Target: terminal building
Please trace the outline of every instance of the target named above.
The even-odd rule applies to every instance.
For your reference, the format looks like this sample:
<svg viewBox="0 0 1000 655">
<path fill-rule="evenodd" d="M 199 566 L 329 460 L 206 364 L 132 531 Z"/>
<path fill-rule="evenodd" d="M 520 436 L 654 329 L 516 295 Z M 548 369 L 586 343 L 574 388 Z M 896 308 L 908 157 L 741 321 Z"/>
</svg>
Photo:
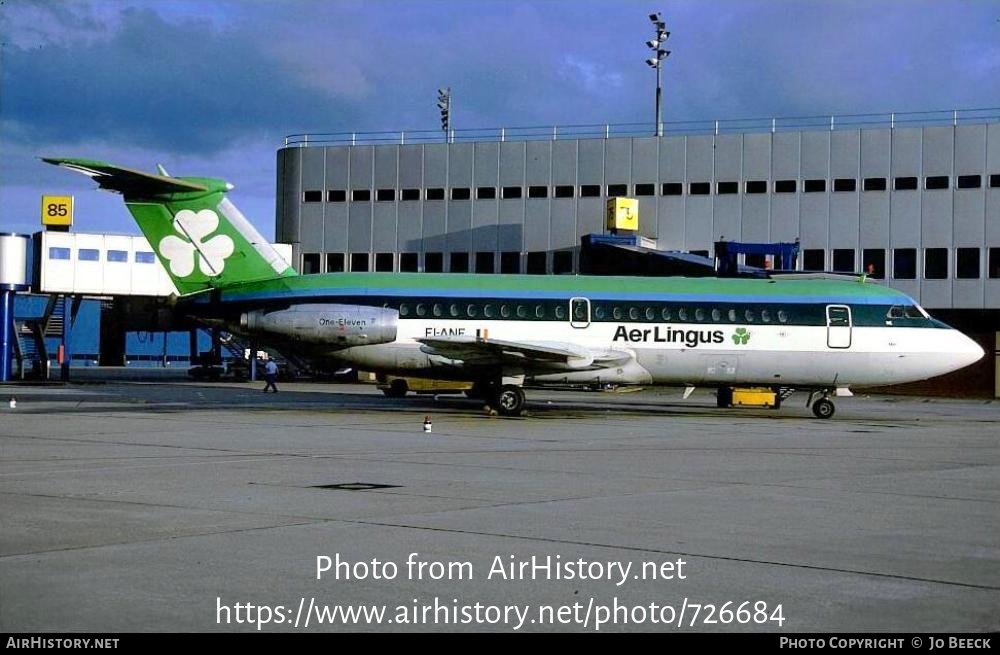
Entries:
<svg viewBox="0 0 1000 655">
<path fill-rule="evenodd" d="M 277 153 L 276 240 L 292 245 L 294 260 L 303 272 L 384 271 L 569 274 L 580 272 L 581 237 L 603 231 L 606 199 L 625 196 L 638 199 L 640 233 L 660 249 L 709 254 L 715 241 L 800 242 L 799 268 L 807 270 L 868 271 L 982 342 L 988 353 L 996 351 L 1000 329 L 1000 109 L 937 113 L 662 125 L 660 137 L 636 133 L 634 128 L 612 126 L 430 133 L 295 135 Z M 971 376 L 965 371 L 958 385 L 1000 392 L 995 357 L 987 357 Z"/>
</svg>

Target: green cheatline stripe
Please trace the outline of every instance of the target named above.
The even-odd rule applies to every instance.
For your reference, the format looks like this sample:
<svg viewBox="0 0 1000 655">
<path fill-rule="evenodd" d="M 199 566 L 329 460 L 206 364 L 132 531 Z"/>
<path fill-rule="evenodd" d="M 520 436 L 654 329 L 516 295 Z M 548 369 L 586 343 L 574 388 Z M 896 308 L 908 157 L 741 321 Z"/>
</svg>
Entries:
<svg viewBox="0 0 1000 655">
<path fill-rule="evenodd" d="M 609 277 L 597 276 L 556 276 L 401 273 L 330 273 L 229 285 L 224 289 L 237 294 L 282 291 L 296 291 L 354 289 L 362 288 L 371 291 L 413 290 L 420 291 L 457 291 L 494 292 L 499 295 L 507 293 L 581 293 L 709 295 L 751 295 L 761 297 L 818 297 L 829 296 L 866 298 L 879 297 L 899 301 L 905 298 L 903 293 L 872 283 L 863 283 L 851 280 L 770 280 L 748 279 Z"/>
</svg>

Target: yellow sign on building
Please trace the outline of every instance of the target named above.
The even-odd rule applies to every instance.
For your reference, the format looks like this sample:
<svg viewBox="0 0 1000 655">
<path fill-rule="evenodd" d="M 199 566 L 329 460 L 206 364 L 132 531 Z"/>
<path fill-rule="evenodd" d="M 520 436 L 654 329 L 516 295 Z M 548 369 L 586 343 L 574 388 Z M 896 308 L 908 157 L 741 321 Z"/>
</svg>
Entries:
<svg viewBox="0 0 1000 655">
<path fill-rule="evenodd" d="M 608 229 L 638 231 L 639 227 L 638 214 L 638 202 L 636 198 L 614 197 L 607 200 L 606 224 Z"/>
<path fill-rule="evenodd" d="M 73 196 L 54 196 L 46 195 L 42 197 L 41 214 L 41 223 L 46 226 L 71 226 L 73 221 Z"/>
</svg>

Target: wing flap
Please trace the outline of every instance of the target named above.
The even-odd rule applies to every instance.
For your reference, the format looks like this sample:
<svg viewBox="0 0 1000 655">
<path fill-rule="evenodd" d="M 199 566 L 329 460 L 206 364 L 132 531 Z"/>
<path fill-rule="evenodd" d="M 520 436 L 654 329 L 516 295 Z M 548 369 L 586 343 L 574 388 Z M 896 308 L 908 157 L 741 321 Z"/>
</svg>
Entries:
<svg viewBox="0 0 1000 655">
<path fill-rule="evenodd" d="M 520 342 L 469 337 L 432 337 L 415 339 L 424 346 L 420 349 L 425 353 L 459 361 L 468 366 L 507 365 L 520 365 L 534 368 L 571 369 L 612 366 L 631 358 L 630 354 L 620 351 L 595 352 L 585 347 L 563 342 Z"/>
</svg>

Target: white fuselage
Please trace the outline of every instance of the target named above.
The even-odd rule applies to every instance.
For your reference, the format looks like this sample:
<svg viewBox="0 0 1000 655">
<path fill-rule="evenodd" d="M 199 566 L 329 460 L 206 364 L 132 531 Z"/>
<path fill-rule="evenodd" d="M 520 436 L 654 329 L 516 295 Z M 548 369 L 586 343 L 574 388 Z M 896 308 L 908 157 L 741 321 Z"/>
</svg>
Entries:
<svg viewBox="0 0 1000 655">
<path fill-rule="evenodd" d="M 537 382 L 612 382 L 626 384 L 682 384 L 703 385 L 750 384 L 797 387 L 837 387 L 896 384 L 925 379 L 959 369 L 981 358 L 984 350 L 957 330 L 941 328 L 830 326 L 802 326 L 775 324 L 600 322 L 575 327 L 568 321 L 456 320 L 428 319 L 400 319 L 396 341 L 386 344 L 356 347 L 337 352 L 337 358 L 364 368 L 415 375 L 462 378 L 461 363 L 432 355 L 415 339 L 433 337 L 475 337 L 508 341 L 570 343 L 598 353 L 614 351 L 630 355 L 611 367 L 597 368 L 588 365 L 573 371 L 572 363 L 560 372 L 538 371 L 529 365 L 505 367 L 504 375 L 522 375 Z"/>
</svg>

